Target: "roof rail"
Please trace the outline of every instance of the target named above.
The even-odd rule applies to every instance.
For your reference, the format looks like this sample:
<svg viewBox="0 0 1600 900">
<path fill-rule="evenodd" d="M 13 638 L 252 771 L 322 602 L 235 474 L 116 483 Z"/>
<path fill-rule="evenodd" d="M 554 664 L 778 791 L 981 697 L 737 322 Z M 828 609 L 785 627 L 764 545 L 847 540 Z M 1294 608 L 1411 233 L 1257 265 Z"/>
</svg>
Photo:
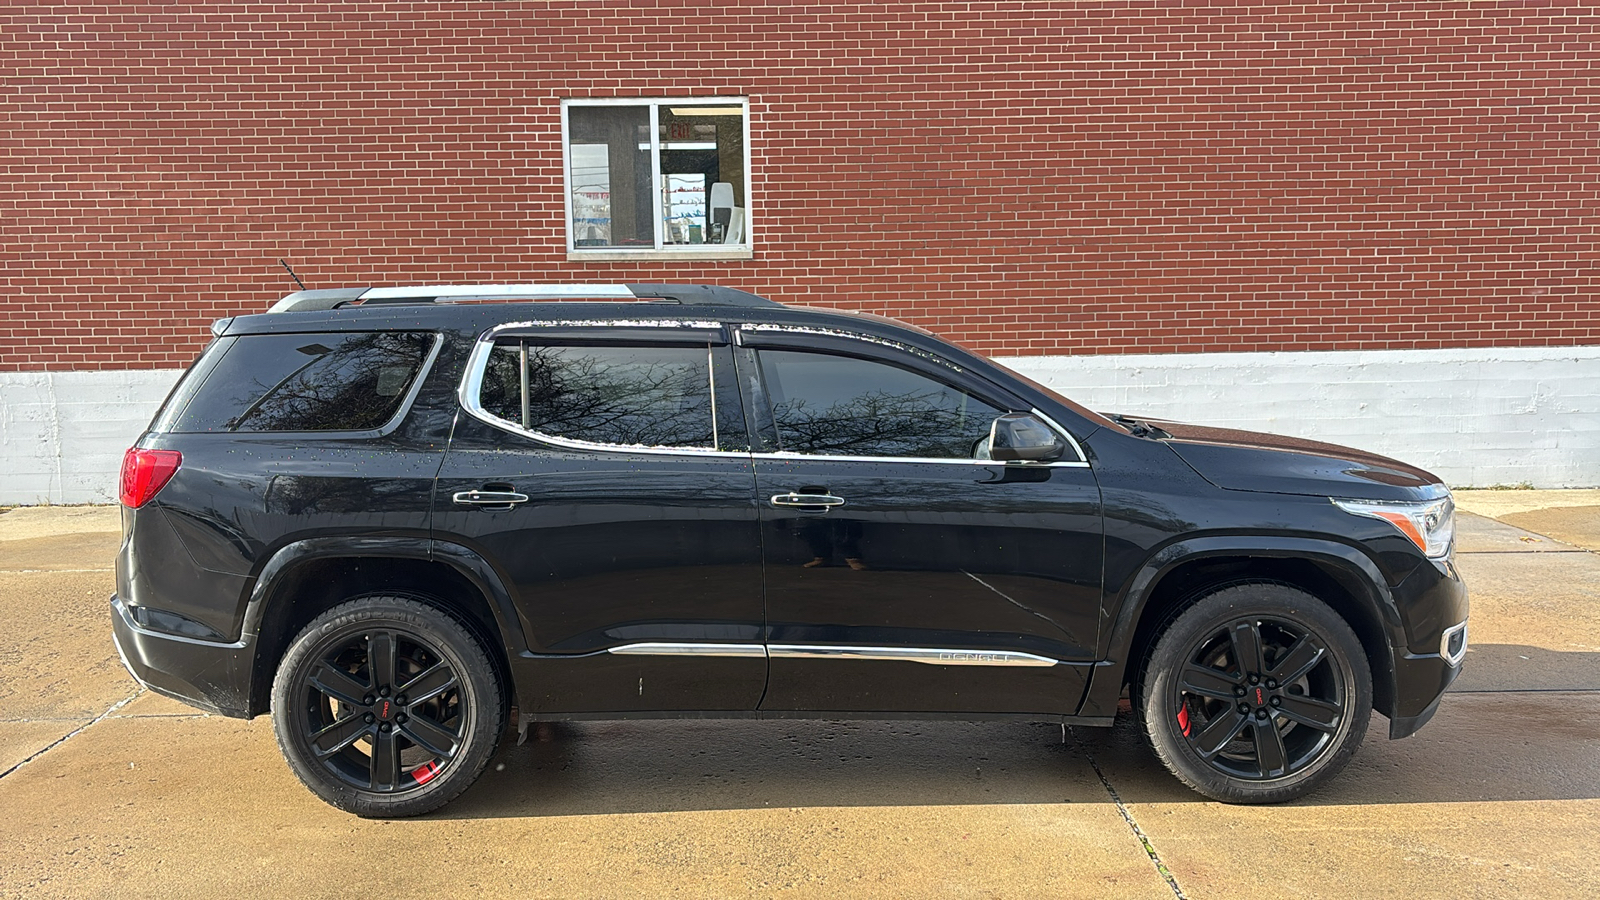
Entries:
<svg viewBox="0 0 1600 900">
<path fill-rule="evenodd" d="M 672 300 L 684 305 L 702 305 L 748 307 L 781 307 L 782 304 L 748 292 L 716 285 L 687 284 L 633 283 L 626 286 L 635 297 Z"/>
<path fill-rule="evenodd" d="M 270 313 L 331 309 L 342 303 L 357 299 L 367 288 L 341 288 L 330 289 L 303 290 L 286 295 L 269 309 Z"/>
<path fill-rule="evenodd" d="M 271 313 L 336 309 L 349 304 L 370 305 L 501 299 L 514 300 L 611 299 L 627 300 L 648 299 L 673 301 L 683 305 L 705 305 L 747 307 L 776 307 L 782 304 L 739 290 L 714 285 L 640 284 L 520 284 L 428 285 L 374 288 L 345 288 L 298 291 L 285 296 L 270 308 Z"/>
</svg>

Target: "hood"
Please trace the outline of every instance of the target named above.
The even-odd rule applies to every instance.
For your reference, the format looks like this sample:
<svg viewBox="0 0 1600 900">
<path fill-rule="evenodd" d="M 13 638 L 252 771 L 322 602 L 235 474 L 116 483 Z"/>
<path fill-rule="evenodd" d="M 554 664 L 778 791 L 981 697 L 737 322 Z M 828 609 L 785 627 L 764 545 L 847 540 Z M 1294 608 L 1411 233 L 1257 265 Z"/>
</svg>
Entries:
<svg viewBox="0 0 1600 900">
<path fill-rule="evenodd" d="M 1140 421 L 1158 427 L 1172 436 L 1164 442 L 1201 476 L 1221 488 L 1233 490 L 1395 501 L 1432 499 L 1448 493 L 1440 479 L 1426 471 L 1380 455 L 1337 445 L 1277 435 L 1145 419 Z"/>
</svg>

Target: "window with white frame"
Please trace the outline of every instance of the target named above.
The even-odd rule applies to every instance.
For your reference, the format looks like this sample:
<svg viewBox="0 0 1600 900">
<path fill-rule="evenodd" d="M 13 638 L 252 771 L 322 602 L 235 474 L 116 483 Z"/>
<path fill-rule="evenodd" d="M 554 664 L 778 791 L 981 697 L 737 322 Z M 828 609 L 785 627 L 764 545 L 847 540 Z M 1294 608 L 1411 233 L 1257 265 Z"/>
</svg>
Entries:
<svg viewBox="0 0 1600 900">
<path fill-rule="evenodd" d="M 573 254 L 660 253 L 698 255 L 748 252 L 751 245 L 747 98 L 682 98 L 678 99 L 569 100 L 562 102 L 569 254 Z"/>
</svg>

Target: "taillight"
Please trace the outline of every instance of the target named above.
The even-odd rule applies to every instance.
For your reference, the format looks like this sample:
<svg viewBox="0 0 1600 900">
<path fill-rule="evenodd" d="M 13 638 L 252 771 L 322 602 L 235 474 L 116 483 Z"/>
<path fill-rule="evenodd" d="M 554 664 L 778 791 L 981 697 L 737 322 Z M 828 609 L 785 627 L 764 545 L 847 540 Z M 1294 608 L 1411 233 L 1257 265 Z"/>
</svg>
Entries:
<svg viewBox="0 0 1600 900">
<path fill-rule="evenodd" d="M 142 506 L 155 496 L 170 480 L 181 465 L 182 457 L 179 451 L 141 449 L 136 447 L 128 450 L 123 459 L 120 478 L 120 502 L 125 506 L 136 509 Z"/>
</svg>

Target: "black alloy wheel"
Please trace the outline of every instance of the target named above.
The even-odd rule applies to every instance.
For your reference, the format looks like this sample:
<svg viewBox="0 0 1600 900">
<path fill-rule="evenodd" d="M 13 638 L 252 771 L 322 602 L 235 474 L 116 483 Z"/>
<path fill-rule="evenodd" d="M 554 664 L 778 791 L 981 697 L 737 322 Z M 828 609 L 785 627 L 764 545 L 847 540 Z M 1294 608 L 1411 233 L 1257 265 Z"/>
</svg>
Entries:
<svg viewBox="0 0 1600 900">
<path fill-rule="evenodd" d="M 1158 639 L 1142 679 L 1141 709 L 1146 735 L 1158 756 L 1179 778 L 1204 795 L 1227 802 L 1264 803 L 1290 800 L 1313 790 L 1343 767 L 1363 739 L 1371 710 L 1371 679 L 1364 651 L 1348 624 L 1321 600 L 1295 588 L 1268 582 L 1230 586 L 1207 596 L 1180 614 Z"/>
<path fill-rule="evenodd" d="M 498 680 L 478 640 L 450 615 L 421 602 L 400 596 L 361 597 L 337 606 L 312 621 L 294 641 L 279 668 L 273 692 L 274 729 L 281 749 L 294 772 L 310 789 L 332 805 L 367 817 L 413 816 L 436 808 L 465 790 L 484 769 L 502 728 L 501 696 Z"/>
</svg>

